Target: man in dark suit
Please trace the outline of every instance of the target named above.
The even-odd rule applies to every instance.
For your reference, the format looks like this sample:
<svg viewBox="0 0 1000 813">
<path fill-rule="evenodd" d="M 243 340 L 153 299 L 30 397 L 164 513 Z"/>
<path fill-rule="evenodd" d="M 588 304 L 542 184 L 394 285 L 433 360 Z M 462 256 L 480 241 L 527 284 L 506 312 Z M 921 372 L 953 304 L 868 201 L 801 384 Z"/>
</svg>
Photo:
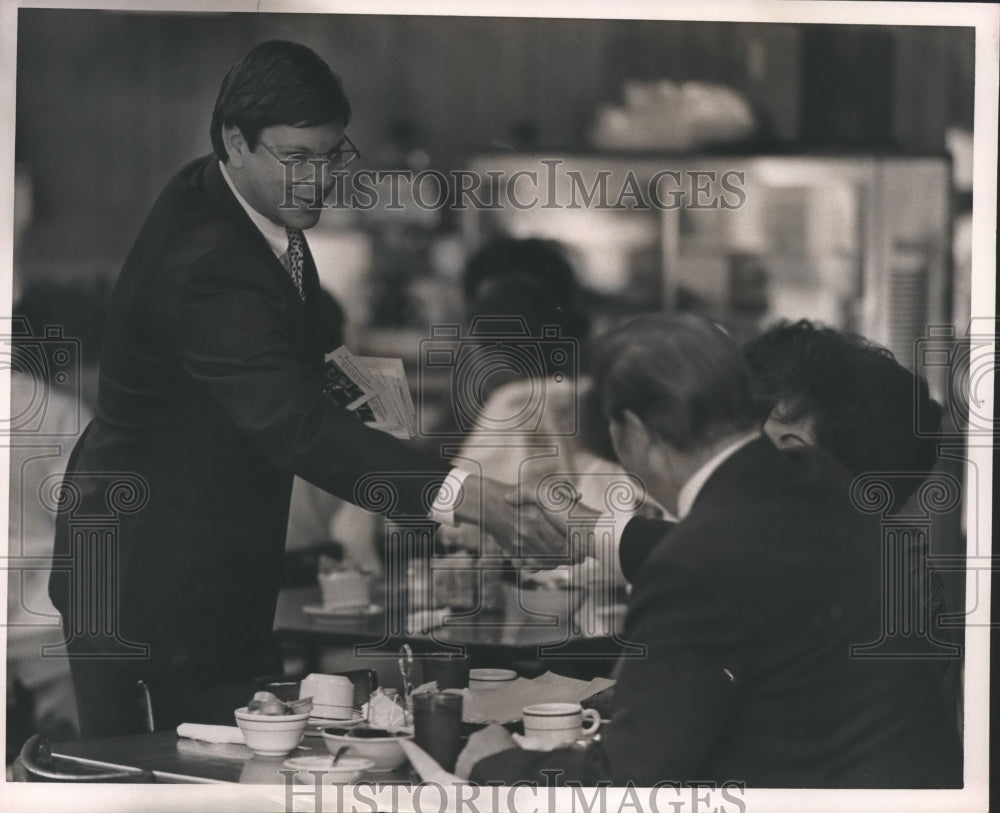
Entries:
<svg viewBox="0 0 1000 813">
<path fill-rule="evenodd" d="M 96 416 L 73 452 L 62 492 L 50 594 L 63 616 L 84 737 L 139 731 L 135 680 L 143 678 L 154 694 L 157 724 L 169 728 L 191 714 L 195 697 L 281 669 L 271 630 L 278 591 L 293 474 L 345 499 L 356 502 L 369 474 L 386 481 L 396 514 L 480 523 L 505 545 L 514 546 L 520 531 L 539 546 L 564 544 L 564 530 L 535 507 L 506 505 L 504 486 L 461 472 L 363 424 L 325 392 L 324 355 L 330 348 L 318 277 L 303 231 L 316 224 L 335 177 L 358 153 L 344 132 L 351 112 L 339 80 L 317 55 L 302 45 L 274 40 L 255 47 L 229 71 L 221 86 L 211 123 L 212 155 L 190 162 L 168 183 L 150 213 L 117 279 L 105 332 Z M 232 715 L 219 701 L 217 714 Z"/>
<path fill-rule="evenodd" d="M 600 743 L 548 752 L 512 749 L 502 732 L 492 728 L 473 736 L 456 769 L 478 781 L 532 779 L 649 786 L 664 781 L 742 782 L 755 787 L 954 787 L 961 783 L 961 754 L 956 732 L 945 711 L 932 664 L 925 660 L 856 657 L 851 647 L 878 640 L 881 621 L 880 529 L 877 520 L 853 510 L 849 496 L 850 474 L 815 448 L 782 453 L 760 434 L 748 371 L 737 347 L 713 324 L 688 315 L 644 317 L 607 336 L 600 345 L 595 377 L 617 455 L 627 470 L 641 477 L 654 498 L 681 521 L 661 538 L 635 574 L 625 624 L 625 639 L 646 646 L 645 657 L 625 659 L 616 689 L 612 721 L 601 729 Z"/>
<path fill-rule="evenodd" d="M 910 503 L 935 468 L 942 409 L 930 395 L 926 379 L 901 365 L 890 351 L 854 333 L 800 321 L 776 323 L 744 346 L 763 431 L 780 450 L 812 446 L 825 450 L 855 477 L 871 476 L 892 493 L 884 512 L 893 516 L 920 515 Z M 935 667 L 953 717 L 960 692 L 960 634 L 940 622 L 947 612 L 942 575 L 928 563 L 928 536 L 916 533 L 908 535 L 890 558 L 899 568 L 885 573 L 886 589 L 896 591 L 888 613 L 904 614 L 912 602 L 920 611 L 900 633 L 928 639 L 919 648 L 936 648 Z M 664 522 L 638 517 L 624 527 L 619 539 L 618 560 L 625 578 L 630 581 L 666 531 Z M 920 420 L 919 432 L 915 431 L 914 419 Z"/>
</svg>

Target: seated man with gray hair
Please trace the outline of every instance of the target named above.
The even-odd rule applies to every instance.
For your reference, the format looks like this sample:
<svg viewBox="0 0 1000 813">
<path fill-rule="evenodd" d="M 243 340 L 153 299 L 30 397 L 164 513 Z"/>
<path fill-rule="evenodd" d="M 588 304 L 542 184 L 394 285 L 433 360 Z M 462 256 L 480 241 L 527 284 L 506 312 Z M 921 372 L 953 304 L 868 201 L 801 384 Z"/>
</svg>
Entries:
<svg viewBox="0 0 1000 813">
<path fill-rule="evenodd" d="M 943 702 L 932 663 L 919 659 L 857 657 L 851 648 L 880 638 L 882 591 L 878 520 L 852 509 L 849 473 L 819 449 L 808 447 L 781 452 L 761 432 L 747 365 L 738 347 L 713 323 L 695 316 L 658 314 L 639 318 L 602 339 L 595 362 L 595 382 L 617 456 L 627 470 L 642 478 L 652 497 L 681 520 L 661 536 L 634 577 L 623 637 L 645 647 L 645 656 L 623 660 L 611 722 L 602 727 L 599 743 L 544 752 L 518 749 L 503 729 L 491 728 L 473 735 L 456 769 L 476 781 L 515 780 L 652 785 L 665 781 L 741 782 L 752 787 L 955 787 L 961 784 L 961 747 Z"/>
</svg>

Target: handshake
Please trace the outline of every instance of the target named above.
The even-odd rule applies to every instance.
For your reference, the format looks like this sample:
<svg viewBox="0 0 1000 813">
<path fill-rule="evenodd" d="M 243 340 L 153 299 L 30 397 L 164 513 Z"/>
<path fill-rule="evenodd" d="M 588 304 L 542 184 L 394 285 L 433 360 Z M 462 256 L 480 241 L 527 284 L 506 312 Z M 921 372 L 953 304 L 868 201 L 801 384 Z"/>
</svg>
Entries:
<svg viewBox="0 0 1000 813">
<path fill-rule="evenodd" d="M 580 504 L 579 497 L 568 483 L 561 499 L 543 506 L 534 494 L 518 493 L 518 488 L 470 473 L 453 503 L 456 522 L 477 526 L 493 538 L 507 556 L 526 567 L 544 569 L 578 562 L 593 552 L 593 531 L 588 522 L 597 520 L 599 513 Z M 479 534 L 473 546 L 468 535 L 461 533 L 453 534 L 441 529 L 450 540 L 478 548 Z"/>
</svg>

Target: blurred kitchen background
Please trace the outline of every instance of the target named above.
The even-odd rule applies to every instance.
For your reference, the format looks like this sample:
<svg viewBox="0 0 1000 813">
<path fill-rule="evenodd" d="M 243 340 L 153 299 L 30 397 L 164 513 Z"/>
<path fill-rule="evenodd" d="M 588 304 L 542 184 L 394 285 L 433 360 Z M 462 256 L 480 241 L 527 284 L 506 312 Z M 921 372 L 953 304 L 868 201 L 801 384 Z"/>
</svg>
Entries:
<svg viewBox="0 0 1000 813">
<path fill-rule="evenodd" d="M 594 209 L 467 212 L 419 209 L 330 212 L 309 236 L 325 284 L 342 300 L 352 349 L 402 355 L 409 366 L 430 323 L 460 320 L 464 311 L 458 282 L 465 260 L 478 245 L 500 233 L 559 238 L 591 296 L 596 330 L 623 314 L 669 306 L 703 310 L 748 333 L 779 316 L 813 318 L 864 332 L 912 364 L 914 341 L 929 323 L 968 323 L 974 39 L 972 28 L 377 16 L 133 13 L 21 8 L 18 21 L 16 152 L 17 194 L 15 297 L 29 282 L 50 281 L 110 285 L 153 199 L 180 164 L 210 150 L 207 122 L 225 69 L 252 45 L 268 38 L 291 38 L 311 46 L 339 72 L 355 111 L 348 133 L 364 153 L 359 169 L 542 171 L 541 159 L 559 159 L 591 180 L 600 168 L 612 171 L 611 190 L 628 170 L 645 179 L 661 169 L 745 172 L 746 203 L 737 209 L 612 211 Z M 943 395 L 944 377 L 931 370 L 935 393 Z"/>
</svg>

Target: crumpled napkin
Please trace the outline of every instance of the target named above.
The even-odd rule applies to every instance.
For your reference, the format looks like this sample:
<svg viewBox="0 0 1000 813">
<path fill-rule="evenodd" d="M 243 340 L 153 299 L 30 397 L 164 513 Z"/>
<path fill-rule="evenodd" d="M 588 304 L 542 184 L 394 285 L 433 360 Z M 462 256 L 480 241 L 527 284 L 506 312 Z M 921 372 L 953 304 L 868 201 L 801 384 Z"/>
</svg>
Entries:
<svg viewBox="0 0 1000 813">
<path fill-rule="evenodd" d="M 406 726 L 406 713 L 401 705 L 379 691 L 375 691 L 371 696 L 370 700 L 362 706 L 361 713 L 371 726 L 390 730 L 395 730 Z"/>
<path fill-rule="evenodd" d="M 225 743 L 244 744 L 243 732 L 236 726 L 231 726 L 189 723 L 182 723 L 177 728 L 178 737 L 193 739 L 205 742 L 216 743 Z"/>
</svg>

